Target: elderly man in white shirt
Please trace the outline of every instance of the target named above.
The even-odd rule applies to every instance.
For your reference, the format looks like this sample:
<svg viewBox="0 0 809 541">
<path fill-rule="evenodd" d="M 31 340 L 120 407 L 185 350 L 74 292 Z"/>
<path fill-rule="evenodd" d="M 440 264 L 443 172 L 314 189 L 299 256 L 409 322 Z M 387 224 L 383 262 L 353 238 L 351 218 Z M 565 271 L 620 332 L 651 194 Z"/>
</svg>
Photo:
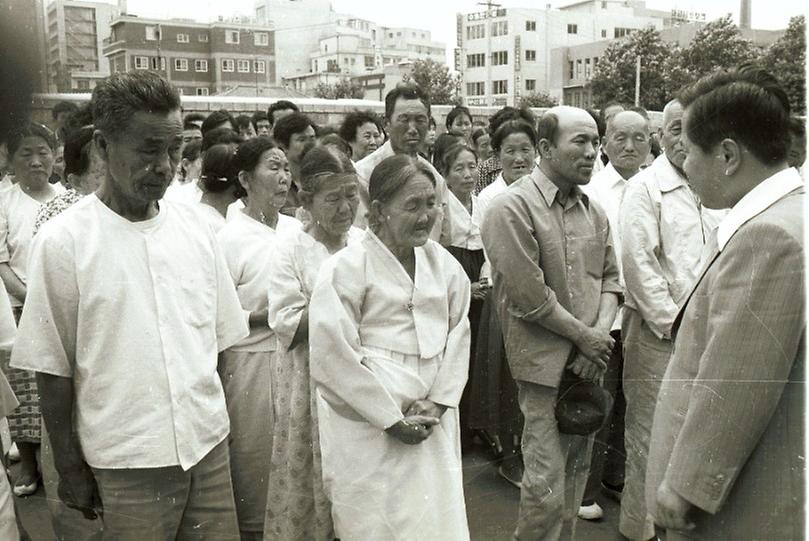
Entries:
<svg viewBox="0 0 809 541">
<path fill-rule="evenodd" d="M 639 172 L 641 165 L 650 153 L 649 122 L 639 113 L 632 111 L 621 111 L 611 116 L 606 127 L 603 150 L 610 160 L 602 170 L 593 176 L 591 182 L 581 188 L 593 200 L 597 201 L 605 211 L 609 221 L 622 284 L 621 261 L 621 238 L 619 228 L 619 209 L 629 180 Z M 623 484 L 624 454 L 623 438 L 625 404 L 622 385 L 623 361 L 621 334 L 622 311 L 620 307 L 611 329 L 611 335 L 616 342 L 604 378 L 604 386 L 614 398 L 613 412 L 610 420 L 596 436 L 591 464 L 590 475 L 578 517 L 587 520 L 595 520 L 603 517 L 603 511 L 596 499 L 601 489 L 602 478 L 608 490 L 620 491 Z"/>
<path fill-rule="evenodd" d="M 385 97 L 385 113 L 389 136 L 389 140 L 379 148 L 355 164 L 360 186 L 360 204 L 354 220 L 354 225 L 363 229 L 367 227 L 368 199 L 369 180 L 375 167 L 385 159 L 396 154 L 408 154 L 430 169 L 436 181 L 436 203 L 439 207 L 439 214 L 429 238 L 447 247 L 451 242 L 451 220 L 448 208 L 449 192 L 444 178 L 432 165 L 429 161 L 418 155 L 418 150 L 428 131 L 430 118 L 430 105 L 427 97 L 417 85 L 401 83 L 391 91 Z"/>
<path fill-rule="evenodd" d="M 54 450 L 55 466 L 60 477 L 59 498 L 88 517 L 103 516 L 105 535 L 112 539 L 239 538 L 227 446 L 229 423 L 222 386 L 216 372 L 218 353 L 248 335 L 247 324 L 214 233 L 193 207 L 161 201 L 179 160 L 182 132 L 179 94 L 167 81 L 150 72 L 116 73 L 96 87 L 93 94 L 94 142 L 108 170 L 99 190 L 44 225 L 35 238 L 31 251 L 28 297 L 12 357 L 12 366 L 36 372 L 41 391 L 41 408 Z"/>
<path fill-rule="evenodd" d="M 711 232 L 718 224 L 725 212 L 706 209 L 690 187 L 682 168 L 685 157 L 681 138 L 683 107 L 674 99 L 665 106 L 661 140 L 664 152 L 653 164 L 636 175 L 626 188 L 620 210 L 621 259 L 625 286 L 625 300 L 622 327 L 624 361 L 623 388 L 626 401 L 625 430 L 626 463 L 625 484 L 621 501 L 620 532 L 631 541 L 644 541 L 654 537 L 654 526 L 645 502 L 645 476 L 651 429 L 658 392 L 672 351 L 671 330 L 678 308 L 693 281 L 702 250 Z"/>
</svg>

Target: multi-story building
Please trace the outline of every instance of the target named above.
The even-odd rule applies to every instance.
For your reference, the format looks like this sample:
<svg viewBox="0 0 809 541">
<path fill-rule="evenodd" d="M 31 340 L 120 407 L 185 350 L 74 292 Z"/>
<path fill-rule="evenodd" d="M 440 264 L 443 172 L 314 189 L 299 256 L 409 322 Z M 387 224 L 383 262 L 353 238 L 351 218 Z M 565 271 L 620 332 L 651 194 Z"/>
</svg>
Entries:
<svg viewBox="0 0 809 541">
<path fill-rule="evenodd" d="M 610 37 L 620 37 L 633 31 L 650 25 L 661 29 L 671 24 L 669 12 L 647 9 L 644 1 L 630 0 L 585 0 L 557 9 L 526 9 L 520 8 L 498 9 L 457 15 L 457 48 L 455 52 L 455 68 L 463 74 L 462 93 L 468 105 L 513 105 L 519 103 L 520 97 L 534 92 L 551 90 L 551 50 L 559 47 L 583 44 Z"/>
<path fill-rule="evenodd" d="M 52 91 L 61 92 L 85 92 L 93 89 L 97 81 L 109 75 L 109 64 L 103 56 L 103 41 L 110 36 L 110 23 L 117 14 L 117 8 L 109 4 L 76 0 L 54 0 L 47 6 L 49 85 Z"/>
<path fill-rule="evenodd" d="M 560 99 L 560 103 L 585 108 L 601 105 L 594 103 L 590 83 L 596 66 L 606 50 L 618 37 L 580 45 L 556 48 L 551 51 L 551 83 L 550 94 Z M 696 13 L 690 22 L 662 29 L 659 33 L 664 42 L 675 43 L 682 47 L 687 47 L 694 38 L 698 30 L 706 25 L 704 14 Z M 784 30 L 760 30 L 741 27 L 740 34 L 758 46 L 768 46 L 784 34 Z"/>
<path fill-rule="evenodd" d="M 243 95 L 246 88 L 248 94 L 258 96 L 274 95 L 276 83 L 276 63 L 274 31 L 267 26 L 221 21 L 205 24 L 182 20 L 164 20 L 144 19 L 132 16 L 120 16 L 111 23 L 111 36 L 105 41 L 104 54 L 108 59 L 111 72 L 139 70 L 149 70 L 158 72 L 179 88 L 182 93 L 192 95 L 235 94 Z"/>
</svg>

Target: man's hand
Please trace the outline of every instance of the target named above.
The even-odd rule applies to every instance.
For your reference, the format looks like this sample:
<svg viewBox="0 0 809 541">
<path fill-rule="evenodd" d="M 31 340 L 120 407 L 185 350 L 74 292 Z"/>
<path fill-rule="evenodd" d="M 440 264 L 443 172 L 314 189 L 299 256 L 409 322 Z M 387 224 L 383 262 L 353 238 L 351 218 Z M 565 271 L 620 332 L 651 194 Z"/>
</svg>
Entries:
<svg viewBox="0 0 809 541">
<path fill-rule="evenodd" d="M 694 530 L 695 524 L 688 519 L 687 516 L 692 506 L 689 502 L 680 496 L 669 487 L 665 480 L 657 490 L 656 501 L 657 507 L 655 515 L 655 523 L 665 528 L 673 530 Z"/>
<path fill-rule="evenodd" d="M 606 371 L 607 365 L 604 361 L 600 360 L 591 361 L 580 353 L 577 353 L 573 360 L 568 366 L 576 375 L 583 379 L 596 381 Z"/>
<path fill-rule="evenodd" d="M 406 416 L 410 416 L 417 415 L 437 418 L 439 420 L 448 407 L 440 405 L 428 399 L 421 399 L 413 402 L 409 407 L 405 413 Z"/>
<path fill-rule="evenodd" d="M 403 419 L 385 430 L 389 435 L 408 445 L 416 445 L 427 439 L 432 434 L 432 427 L 439 423 L 438 418 L 418 415 L 408 415 Z"/>
<path fill-rule="evenodd" d="M 58 491 L 58 495 L 67 507 L 80 510 L 87 520 L 94 520 L 103 514 L 103 509 L 101 499 L 95 479 L 89 467 L 85 463 L 84 467 L 73 469 L 67 472 L 60 473 Z"/>
<path fill-rule="evenodd" d="M 473 282 L 471 285 L 471 298 L 477 300 L 484 300 L 486 297 L 489 289 L 487 285 L 485 285 L 483 281 L 478 282 Z"/>
<path fill-rule="evenodd" d="M 615 342 L 608 331 L 588 327 L 575 344 L 581 354 L 591 361 L 596 361 L 600 360 L 606 364 L 609 360 Z"/>
</svg>

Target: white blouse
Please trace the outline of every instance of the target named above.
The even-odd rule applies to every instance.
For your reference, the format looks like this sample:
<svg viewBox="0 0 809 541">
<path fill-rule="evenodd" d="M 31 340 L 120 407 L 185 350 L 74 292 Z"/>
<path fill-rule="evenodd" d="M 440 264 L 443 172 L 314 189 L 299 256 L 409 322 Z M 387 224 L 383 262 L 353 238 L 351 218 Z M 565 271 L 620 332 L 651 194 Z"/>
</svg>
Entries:
<svg viewBox="0 0 809 541">
<path fill-rule="evenodd" d="M 465 205 L 449 190 L 448 204 L 449 212 L 453 226 L 451 233 L 451 246 L 471 250 L 479 250 L 483 248 L 480 230 L 480 211 L 477 196 L 472 195 L 472 212 L 470 214 Z"/>
</svg>

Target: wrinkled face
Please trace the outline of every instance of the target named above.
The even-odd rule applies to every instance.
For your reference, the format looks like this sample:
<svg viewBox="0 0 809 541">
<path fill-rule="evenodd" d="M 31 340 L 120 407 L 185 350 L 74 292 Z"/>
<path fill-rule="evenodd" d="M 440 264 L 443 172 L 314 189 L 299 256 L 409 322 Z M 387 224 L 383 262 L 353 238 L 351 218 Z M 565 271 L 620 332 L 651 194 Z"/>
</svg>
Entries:
<svg viewBox="0 0 809 541">
<path fill-rule="evenodd" d="M 418 99 L 411 99 L 399 98 L 395 103 L 392 116 L 389 120 L 389 135 L 392 147 L 397 153 L 416 154 L 421 143 L 425 141 L 430 125 L 427 107 Z"/>
<path fill-rule="evenodd" d="M 290 138 L 289 146 L 286 151 L 286 155 L 289 161 L 294 164 L 300 163 L 303 156 L 309 150 L 316 145 L 316 137 L 314 128 L 312 126 L 308 126 L 304 131 L 292 134 Z"/>
<path fill-rule="evenodd" d="M 277 147 L 266 151 L 262 154 L 255 169 L 248 174 L 247 184 L 245 187 L 251 207 L 261 210 L 272 212 L 278 211 L 285 203 L 291 180 L 288 161 L 283 152 Z"/>
<path fill-rule="evenodd" d="M 260 120 L 256 122 L 256 132 L 258 136 L 269 136 L 270 132 L 270 125 L 269 120 Z"/>
<path fill-rule="evenodd" d="M 183 130 L 182 135 L 183 143 L 184 145 L 197 140 L 201 141 L 203 139 L 201 129 L 197 128 L 198 129 L 191 129 Z"/>
<path fill-rule="evenodd" d="M 583 110 L 562 113 L 558 115 L 559 121 L 557 140 L 548 144 L 548 156 L 543 155 L 542 164 L 547 161 L 547 165 L 562 179 L 573 184 L 580 185 L 586 185 L 590 180 L 599 143 L 599 137 L 595 121 Z"/>
<path fill-rule="evenodd" d="M 147 204 L 161 199 L 173 176 L 181 157 L 180 152 L 182 144 L 182 127 L 180 111 L 176 110 L 165 114 L 141 112 L 136 112 L 125 126 L 117 133 L 108 135 L 97 131 L 95 136 L 99 154 L 106 164 L 108 173 L 105 182 L 111 182 L 113 191 L 136 203 Z"/>
<path fill-rule="evenodd" d="M 499 153 L 499 157 L 503 169 L 502 171 L 503 177 L 508 184 L 530 173 L 533 167 L 536 154 L 536 150 L 529 136 L 522 132 L 516 132 L 507 136 L 502 142 Z"/>
<path fill-rule="evenodd" d="M 355 162 L 360 160 L 373 152 L 378 148 L 381 137 L 377 125 L 372 122 L 367 122 L 357 128 L 354 141 L 350 143 L 352 150 L 352 156 Z"/>
<path fill-rule="evenodd" d="M 669 161 L 678 168 L 682 169 L 685 158 L 685 153 L 681 139 L 683 112 L 682 106 L 678 103 L 674 103 L 669 106 L 670 108 L 665 118 L 665 123 L 662 129 L 661 138 L 661 145 Z"/>
<path fill-rule="evenodd" d="M 699 197 L 701 201 L 706 207 L 715 209 L 724 208 L 722 189 L 722 181 L 728 177 L 724 174 L 725 165 L 721 157 L 721 152 L 718 147 L 709 152 L 705 152 L 698 146 L 689 140 L 685 132 L 687 125 L 687 116 L 681 119 L 683 132 L 678 144 L 682 147 L 683 158 L 682 167 L 686 174 L 689 184 Z"/>
<path fill-rule="evenodd" d="M 650 153 L 650 143 L 647 124 L 641 115 L 633 112 L 623 112 L 615 115 L 611 123 L 606 138 L 605 151 L 614 167 L 621 171 L 637 172 Z"/>
<path fill-rule="evenodd" d="M 17 181 L 23 186 L 32 187 L 41 187 L 47 184 L 53 170 L 54 160 L 54 153 L 49 146 L 46 140 L 37 136 L 30 136 L 23 139 L 19 147 L 13 155 L 11 161 L 11 166 L 15 173 Z"/>
<path fill-rule="evenodd" d="M 465 149 L 459 153 L 451 165 L 449 164 L 448 171 L 445 180 L 450 190 L 457 196 L 468 196 L 473 190 L 478 176 L 477 163 L 477 159 L 473 153 Z"/>
<path fill-rule="evenodd" d="M 490 137 L 487 133 L 479 137 L 475 146 L 476 151 L 481 161 L 488 159 L 491 156 L 492 152 L 490 141 Z"/>
<path fill-rule="evenodd" d="M 325 181 L 320 189 L 313 195 L 309 210 L 313 217 L 313 221 L 329 235 L 337 237 L 346 234 L 353 223 L 359 203 L 359 187 L 356 176 L 352 174 L 338 175 Z"/>
<path fill-rule="evenodd" d="M 410 179 L 395 195 L 388 203 L 371 202 L 381 217 L 382 223 L 382 230 L 387 233 L 395 246 L 401 248 L 410 248 L 424 245 L 427 241 L 437 217 L 437 208 L 435 188 L 427 177 L 421 174 L 417 174 Z"/>
<path fill-rule="evenodd" d="M 470 117 L 464 114 L 460 114 L 454 118 L 452 123 L 450 126 L 450 132 L 456 135 L 461 136 L 468 140 L 470 139 L 472 130 L 472 121 Z"/>
</svg>

